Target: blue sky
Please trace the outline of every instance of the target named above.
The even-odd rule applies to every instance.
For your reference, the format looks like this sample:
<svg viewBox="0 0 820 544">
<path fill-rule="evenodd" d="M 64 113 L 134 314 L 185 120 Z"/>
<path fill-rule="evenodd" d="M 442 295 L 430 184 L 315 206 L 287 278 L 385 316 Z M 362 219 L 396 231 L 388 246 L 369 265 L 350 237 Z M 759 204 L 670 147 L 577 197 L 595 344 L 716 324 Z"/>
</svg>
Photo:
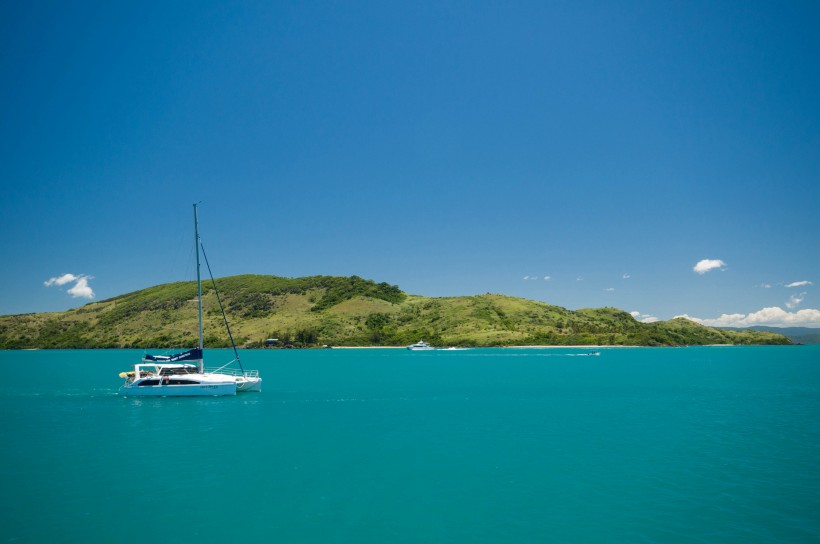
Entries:
<svg viewBox="0 0 820 544">
<path fill-rule="evenodd" d="M 192 202 L 200 202 L 201 231 L 215 274 L 355 275 L 396 284 L 413 295 L 444 296 L 499 293 L 539 300 L 570 308 L 615 306 L 648 320 L 687 315 L 710 324 L 820 325 L 818 234 L 820 230 L 820 10 L 815 2 L 195 2 L 5 2 L 0 8 L 1 115 L 0 314 L 58 311 L 166 282 L 192 279 Z M 696 264 L 713 261 L 699 273 Z"/>
</svg>

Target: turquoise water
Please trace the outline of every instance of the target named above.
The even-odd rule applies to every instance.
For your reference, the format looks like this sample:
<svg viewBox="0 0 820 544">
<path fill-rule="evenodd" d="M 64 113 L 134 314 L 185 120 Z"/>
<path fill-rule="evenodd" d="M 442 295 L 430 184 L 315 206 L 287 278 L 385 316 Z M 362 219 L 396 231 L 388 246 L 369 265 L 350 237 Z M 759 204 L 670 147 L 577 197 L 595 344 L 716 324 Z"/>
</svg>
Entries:
<svg viewBox="0 0 820 544">
<path fill-rule="evenodd" d="M 576 356 L 586 350 L 491 349 L 445 352 L 411 352 L 403 350 L 242 351 L 244 365 L 261 370 L 265 391 L 232 397 L 135 399 L 117 397 L 118 374 L 139 360 L 140 350 L 1 352 L 0 419 L 0 542 L 172 542 L 273 541 L 286 543 L 375 542 L 770 543 L 820 541 L 820 346 L 790 347 L 603 349 L 600 357 Z M 228 354 L 209 352 L 213 364 Z"/>
</svg>

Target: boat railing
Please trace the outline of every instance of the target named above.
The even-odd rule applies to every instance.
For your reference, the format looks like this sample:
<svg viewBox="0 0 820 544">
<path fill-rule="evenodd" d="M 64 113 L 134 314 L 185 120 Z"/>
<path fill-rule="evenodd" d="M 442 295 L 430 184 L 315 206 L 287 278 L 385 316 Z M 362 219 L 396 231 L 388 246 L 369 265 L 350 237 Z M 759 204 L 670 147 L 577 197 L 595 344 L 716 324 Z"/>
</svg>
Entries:
<svg viewBox="0 0 820 544">
<path fill-rule="evenodd" d="M 259 377 L 259 370 L 241 370 L 233 368 L 220 367 L 220 368 L 205 369 L 205 372 L 215 374 L 219 374 L 239 377 L 254 378 Z"/>
</svg>

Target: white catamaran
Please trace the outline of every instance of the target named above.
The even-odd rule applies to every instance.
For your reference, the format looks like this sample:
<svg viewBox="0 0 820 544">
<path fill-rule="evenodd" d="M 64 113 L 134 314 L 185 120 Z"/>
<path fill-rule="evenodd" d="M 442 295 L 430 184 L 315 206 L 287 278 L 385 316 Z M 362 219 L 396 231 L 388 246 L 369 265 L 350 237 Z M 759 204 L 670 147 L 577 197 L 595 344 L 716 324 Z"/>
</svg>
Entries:
<svg viewBox="0 0 820 544">
<path fill-rule="evenodd" d="M 199 335 L 197 348 L 171 355 L 145 355 L 141 363 L 135 365 L 133 371 L 119 373 L 126 382 L 119 388 L 119 393 L 124 396 L 211 396 L 234 395 L 238 392 L 260 392 L 262 379 L 256 370 L 244 370 L 225 315 L 224 309 L 198 233 L 197 205 L 194 204 L 194 224 L 196 259 L 198 315 Z M 234 352 L 235 358 L 220 368 L 205 370 L 203 358 L 203 322 L 201 277 L 200 270 L 200 251 L 201 247 Z M 234 362 L 238 363 L 239 369 L 231 367 Z"/>
</svg>

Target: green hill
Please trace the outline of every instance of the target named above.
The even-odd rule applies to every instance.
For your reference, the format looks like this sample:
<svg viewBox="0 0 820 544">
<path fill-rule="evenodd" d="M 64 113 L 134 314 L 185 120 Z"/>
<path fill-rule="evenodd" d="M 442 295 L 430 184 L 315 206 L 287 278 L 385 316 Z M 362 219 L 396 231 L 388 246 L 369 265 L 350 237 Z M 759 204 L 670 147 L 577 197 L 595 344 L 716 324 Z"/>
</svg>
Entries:
<svg viewBox="0 0 820 544">
<path fill-rule="evenodd" d="M 787 337 L 794 343 L 799 344 L 820 344 L 820 329 L 816 328 L 800 327 L 779 327 L 757 326 L 745 328 L 725 328 L 729 330 L 749 330 L 774 332 Z"/>
<path fill-rule="evenodd" d="M 629 313 L 613 308 L 571 310 L 535 301 L 495 294 L 436 298 L 408 295 L 395 286 L 355 277 L 320 276 L 293 278 L 257 275 L 241 275 L 215 280 L 238 346 L 261 347 L 266 338 L 278 338 L 281 344 L 355 346 L 374 345 L 401 346 L 423 339 L 435 345 L 464 346 L 559 345 L 636 345 L 647 346 L 723 344 L 790 344 L 788 338 L 772 332 L 719 330 L 682 319 L 647 324 L 636 321 Z M 0 316 L 0 349 L 49 348 L 153 348 L 188 347 L 196 344 L 197 319 L 195 282 L 180 282 L 156 286 L 63 312 Z M 203 284 L 205 345 L 209 347 L 229 346 L 215 292 L 211 284 Z"/>
</svg>

